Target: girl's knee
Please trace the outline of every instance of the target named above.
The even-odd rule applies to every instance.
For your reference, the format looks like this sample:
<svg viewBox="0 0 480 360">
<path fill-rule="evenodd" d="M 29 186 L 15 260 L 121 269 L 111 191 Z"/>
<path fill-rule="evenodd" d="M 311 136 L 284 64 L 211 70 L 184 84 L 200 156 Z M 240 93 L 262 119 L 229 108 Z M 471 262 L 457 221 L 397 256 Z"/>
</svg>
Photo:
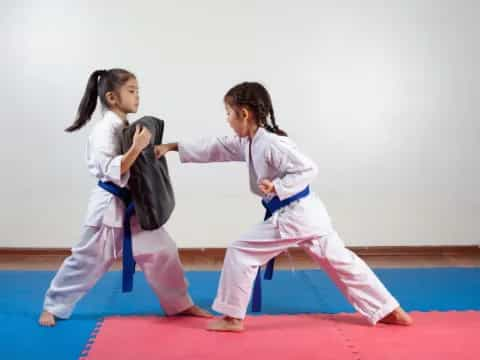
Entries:
<svg viewBox="0 0 480 360">
<path fill-rule="evenodd" d="M 242 261 L 242 257 L 245 260 L 245 256 L 244 256 L 243 252 L 236 242 L 234 242 L 228 246 L 226 252 L 224 262 L 226 264 L 241 264 L 245 262 L 245 261 Z"/>
<path fill-rule="evenodd" d="M 176 246 L 170 246 L 165 246 L 164 248 L 153 251 L 147 255 L 163 263 L 168 263 L 174 261 L 178 261 L 179 257 L 179 255 L 178 250 Z"/>
</svg>

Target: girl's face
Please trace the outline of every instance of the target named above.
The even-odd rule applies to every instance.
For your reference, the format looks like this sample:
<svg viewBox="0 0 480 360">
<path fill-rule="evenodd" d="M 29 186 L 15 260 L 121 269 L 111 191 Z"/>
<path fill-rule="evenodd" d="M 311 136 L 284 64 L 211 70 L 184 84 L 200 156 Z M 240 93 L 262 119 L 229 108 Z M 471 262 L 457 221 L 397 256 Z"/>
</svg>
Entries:
<svg viewBox="0 0 480 360">
<path fill-rule="evenodd" d="M 228 103 L 225 103 L 226 112 L 227 116 L 227 121 L 236 134 L 241 137 L 245 137 L 249 135 L 250 125 L 251 120 L 250 113 L 246 108 L 242 107 L 239 111 L 235 111 Z"/>
<path fill-rule="evenodd" d="M 124 83 L 117 92 L 110 92 L 106 94 L 112 109 L 117 109 L 125 114 L 132 113 L 136 113 L 138 109 L 139 105 L 139 92 L 138 83 L 136 78 L 132 77 Z"/>
</svg>

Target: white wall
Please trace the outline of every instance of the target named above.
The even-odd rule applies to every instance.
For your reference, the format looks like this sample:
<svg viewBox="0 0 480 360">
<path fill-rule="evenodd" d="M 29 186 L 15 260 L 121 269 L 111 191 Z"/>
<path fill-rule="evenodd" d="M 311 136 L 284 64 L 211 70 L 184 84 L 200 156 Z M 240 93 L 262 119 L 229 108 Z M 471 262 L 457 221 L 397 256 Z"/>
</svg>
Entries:
<svg viewBox="0 0 480 360">
<path fill-rule="evenodd" d="M 229 133 L 221 100 L 226 89 L 240 81 L 261 80 L 271 91 L 279 123 L 320 166 L 320 175 L 313 185 L 326 204 L 347 245 L 401 245 L 476 244 L 480 239 L 479 155 L 480 151 L 478 116 L 480 46 L 479 1 L 431 1 L 409 0 L 383 1 L 193 1 L 139 1 L 121 3 L 117 1 L 1 1 L 1 120 L 0 247 L 69 247 L 77 241 L 90 189 L 95 185 L 83 162 L 84 145 L 89 128 L 70 135 L 62 131 L 72 121 L 90 72 L 96 68 L 124 67 L 136 73 L 141 84 L 141 113 L 160 116 L 167 120 L 166 140 L 189 139 L 204 135 Z M 177 209 L 168 227 L 181 247 L 223 247 L 263 216 L 260 204 L 249 192 L 246 167 L 236 164 L 182 166 L 174 154 L 169 161 L 177 197 Z"/>
</svg>

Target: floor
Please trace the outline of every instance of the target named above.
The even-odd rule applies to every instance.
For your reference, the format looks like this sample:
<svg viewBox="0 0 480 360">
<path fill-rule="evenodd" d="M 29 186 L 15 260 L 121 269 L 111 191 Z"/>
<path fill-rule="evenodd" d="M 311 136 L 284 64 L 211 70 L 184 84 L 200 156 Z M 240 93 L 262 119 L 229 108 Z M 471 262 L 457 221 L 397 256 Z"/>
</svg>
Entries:
<svg viewBox="0 0 480 360">
<path fill-rule="evenodd" d="M 363 250 L 357 252 L 372 268 L 418 268 L 441 267 L 480 267 L 480 251 L 476 250 L 470 251 L 442 251 L 428 252 L 414 251 L 410 254 L 397 252 L 393 253 Z M 68 253 L 58 251 L 51 254 L 43 253 L 0 253 L 0 270 L 57 270 Z M 222 266 L 225 251 L 221 249 L 191 250 L 180 250 L 181 260 L 186 270 L 219 270 Z M 313 269 L 317 267 L 305 253 L 298 249 L 293 249 L 287 254 L 281 254 L 276 261 L 276 269 Z M 116 270 L 121 269 L 121 262 L 117 261 L 111 269 Z"/>
</svg>

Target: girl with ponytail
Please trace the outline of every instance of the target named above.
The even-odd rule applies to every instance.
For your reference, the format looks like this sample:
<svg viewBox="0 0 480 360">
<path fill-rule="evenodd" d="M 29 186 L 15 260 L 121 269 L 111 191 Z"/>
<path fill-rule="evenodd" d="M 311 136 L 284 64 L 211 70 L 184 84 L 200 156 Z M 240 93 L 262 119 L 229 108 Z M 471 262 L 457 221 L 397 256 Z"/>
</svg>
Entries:
<svg viewBox="0 0 480 360">
<path fill-rule="evenodd" d="M 135 76 L 129 71 L 123 69 L 95 70 L 90 76 L 74 122 L 65 131 L 70 132 L 77 131 L 90 121 L 99 99 L 103 109 L 103 118 L 94 126 L 87 143 L 87 166 L 91 174 L 101 183 L 116 188 L 121 195 L 127 192 L 126 188 L 129 178 L 129 170 L 142 151 L 150 144 L 151 135 L 146 128 L 136 128 L 131 148 L 124 154 L 120 153 L 122 131 L 128 124 L 127 115 L 137 112 L 139 104 L 138 84 Z M 121 199 L 100 187 L 96 187 L 91 194 L 79 243 L 72 248 L 72 253 L 63 263 L 53 279 L 45 296 L 43 311 L 39 319 L 40 326 L 55 326 L 57 318 L 65 319 L 69 318 L 76 304 L 96 283 L 122 253 L 123 247 L 125 207 Z M 194 305 L 188 293 L 186 281 L 175 243 L 163 227 L 152 231 L 145 231 L 141 229 L 134 214 L 131 223 L 131 238 L 133 246 L 133 256 L 139 265 L 167 315 L 179 314 L 206 317 L 211 315 Z"/>
<path fill-rule="evenodd" d="M 318 172 L 316 164 L 301 152 L 297 146 L 278 125 L 269 93 L 264 86 L 255 82 L 245 82 L 231 88 L 224 97 L 228 123 L 235 132 L 234 136 L 212 137 L 193 142 L 182 142 L 156 146 L 156 154 L 159 158 L 169 151 L 178 151 L 181 162 L 209 162 L 242 161 L 247 163 L 251 191 L 262 198 L 262 203 L 266 210 L 265 220 L 255 226 L 229 245 L 225 258 L 217 294 L 212 308 L 224 316 L 209 323 L 206 329 L 214 331 L 242 331 L 249 301 L 253 291 L 252 302 L 253 311 L 259 311 L 261 305 L 260 288 L 260 267 L 268 262 L 265 278 L 271 278 L 274 257 L 291 247 L 300 246 L 325 270 L 350 302 L 372 324 L 380 322 L 410 326 L 412 320 L 363 260 L 347 249 L 333 227 L 328 214 L 321 200 L 309 189 Z"/>
</svg>

